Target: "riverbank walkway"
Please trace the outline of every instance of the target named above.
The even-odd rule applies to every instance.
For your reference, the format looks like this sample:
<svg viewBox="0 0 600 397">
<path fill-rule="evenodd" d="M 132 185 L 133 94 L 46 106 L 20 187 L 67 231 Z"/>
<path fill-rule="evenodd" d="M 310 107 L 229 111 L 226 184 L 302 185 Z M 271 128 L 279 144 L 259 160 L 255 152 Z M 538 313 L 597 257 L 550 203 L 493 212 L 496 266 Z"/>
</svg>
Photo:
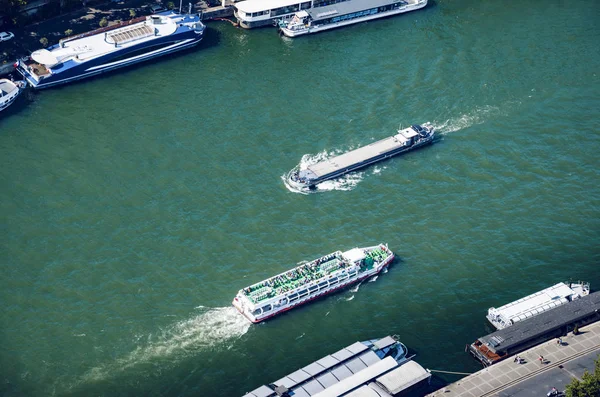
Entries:
<svg viewBox="0 0 600 397">
<path fill-rule="evenodd" d="M 462 396 L 466 397 L 521 396 L 544 396 L 553 386 L 562 391 L 574 376 L 580 378 L 586 367 L 590 373 L 594 371 L 594 361 L 600 354 L 600 321 L 581 328 L 578 335 L 571 333 L 562 338 L 562 345 L 555 339 L 542 343 L 517 355 L 526 361 L 520 364 L 514 361 L 513 356 L 427 395 L 427 397 L 451 397 Z M 540 355 L 545 359 L 542 363 L 539 359 Z"/>
</svg>

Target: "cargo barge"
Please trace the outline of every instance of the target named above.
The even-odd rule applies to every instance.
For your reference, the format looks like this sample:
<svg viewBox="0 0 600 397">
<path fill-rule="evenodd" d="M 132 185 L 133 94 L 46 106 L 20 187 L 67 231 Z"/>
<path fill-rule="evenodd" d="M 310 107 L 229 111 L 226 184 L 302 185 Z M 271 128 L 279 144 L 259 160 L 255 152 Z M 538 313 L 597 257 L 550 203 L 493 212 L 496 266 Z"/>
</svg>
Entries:
<svg viewBox="0 0 600 397">
<path fill-rule="evenodd" d="M 293 188 L 313 188 L 319 183 L 336 178 L 369 165 L 432 143 L 435 135 L 434 127 L 428 124 L 414 125 L 408 128 L 398 130 L 397 134 L 327 160 L 309 166 L 305 169 L 291 171 L 288 181 Z"/>
</svg>

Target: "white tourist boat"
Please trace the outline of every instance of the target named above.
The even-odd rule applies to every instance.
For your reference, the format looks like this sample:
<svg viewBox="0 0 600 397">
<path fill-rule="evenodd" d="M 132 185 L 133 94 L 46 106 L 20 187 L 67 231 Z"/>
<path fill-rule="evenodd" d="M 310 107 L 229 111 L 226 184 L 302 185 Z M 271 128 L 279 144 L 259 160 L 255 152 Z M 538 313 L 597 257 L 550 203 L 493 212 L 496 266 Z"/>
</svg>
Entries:
<svg viewBox="0 0 600 397">
<path fill-rule="evenodd" d="M 26 87 L 26 83 L 22 81 L 14 81 L 7 79 L 0 79 L 0 111 L 4 110 L 13 103 Z"/>
<path fill-rule="evenodd" d="M 201 21 L 201 16 L 197 14 L 180 14 L 173 11 L 166 11 L 154 15 L 142 17 L 118 24 L 62 39 L 56 45 L 34 51 L 31 55 L 17 61 L 17 69 L 34 89 L 40 89 L 72 82 L 177 52 L 198 45 L 203 36 L 205 27 Z"/>
<path fill-rule="evenodd" d="M 234 307 L 249 320 L 254 323 L 258 323 L 276 315 L 333 292 L 361 281 L 377 274 L 389 265 L 395 257 L 393 253 L 384 243 L 379 245 L 363 248 L 355 248 L 345 252 L 337 251 L 296 267 L 285 272 L 244 288 L 240 290 L 232 302 Z"/>
<path fill-rule="evenodd" d="M 488 309 L 488 313 L 486 317 L 495 328 L 499 330 L 513 325 L 518 322 L 532 317 L 587 295 L 591 292 L 589 283 L 582 282 L 572 283 L 573 282 L 565 283 L 561 282 L 551 287 L 542 290 L 497 308 L 492 307 Z"/>
<path fill-rule="evenodd" d="M 331 29 L 380 18 L 391 16 L 416 10 L 427 6 L 427 0 L 387 0 L 382 1 L 366 0 L 348 0 L 350 1 L 336 2 L 322 7 L 303 10 L 296 12 L 292 18 L 282 19 L 279 23 L 279 29 L 282 34 L 289 37 L 294 37 L 311 33 L 316 33 Z"/>
</svg>

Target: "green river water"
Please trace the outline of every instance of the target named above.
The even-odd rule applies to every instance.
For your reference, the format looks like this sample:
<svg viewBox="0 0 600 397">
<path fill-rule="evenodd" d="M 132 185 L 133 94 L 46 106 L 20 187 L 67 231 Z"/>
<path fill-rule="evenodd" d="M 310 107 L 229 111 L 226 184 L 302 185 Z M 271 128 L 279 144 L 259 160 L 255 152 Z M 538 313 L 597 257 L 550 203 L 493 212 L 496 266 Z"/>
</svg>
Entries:
<svg viewBox="0 0 600 397">
<path fill-rule="evenodd" d="M 222 22 L 210 23 L 199 49 L 99 78 L 25 96 L 0 116 L 0 320 L 0 394 L 7 396 L 238 396 L 354 342 L 396 333 L 425 368 L 472 373 L 481 367 L 464 350 L 465 345 L 492 331 L 484 318 L 489 306 L 497 306 L 570 278 L 591 281 L 592 289 L 600 287 L 600 193 L 598 121 L 600 117 L 600 3 L 558 1 L 491 2 L 438 0 L 413 13 L 292 40 L 279 37 L 274 29 L 242 30 Z M 239 289 L 325 253 L 386 242 L 399 258 L 379 277 L 259 325 L 251 325 L 229 305 Z M 435 144 L 321 186 L 315 193 L 303 194 L 289 190 L 282 180 L 291 169 L 393 135 L 399 126 L 426 122 L 436 125 L 440 137 Z M 446 374 L 434 380 L 439 385 L 459 379 Z"/>
</svg>

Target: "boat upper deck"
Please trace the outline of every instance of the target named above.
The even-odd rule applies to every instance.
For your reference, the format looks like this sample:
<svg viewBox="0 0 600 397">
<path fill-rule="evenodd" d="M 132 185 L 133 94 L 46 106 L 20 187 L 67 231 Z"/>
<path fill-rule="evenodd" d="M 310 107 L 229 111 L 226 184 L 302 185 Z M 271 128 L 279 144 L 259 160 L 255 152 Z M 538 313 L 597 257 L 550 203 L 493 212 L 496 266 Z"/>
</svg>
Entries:
<svg viewBox="0 0 600 397">
<path fill-rule="evenodd" d="M 292 269 L 263 281 L 242 289 L 241 292 L 245 296 L 254 304 L 276 297 L 301 286 L 331 275 L 342 269 L 351 268 L 355 267 L 356 261 L 364 269 L 372 268 L 375 262 L 379 263 L 391 254 L 380 247 L 376 248 L 367 252 L 361 249 L 356 248 L 345 253 L 338 251 Z"/>
<path fill-rule="evenodd" d="M 327 160 L 311 165 L 307 167 L 305 176 L 311 179 L 318 179 L 341 170 L 344 170 L 354 165 L 370 159 L 393 151 L 407 146 L 412 138 L 419 134 L 411 128 L 407 128 L 399 131 L 396 135 L 383 139 Z"/>
<path fill-rule="evenodd" d="M 170 36 L 178 29 L 178 24 L 199 21 L 199 17 L 188 15 L 180 15 L 173 12 L 166 12 L 160 14 L 139 18 L 123 25 L 100 29 L 75 36 L 62 39 L 59 44 L 53 46 L 48 49 L 37 50 L 32 53 L 31 58 L 40 65 L 50 68 L 62 62 L 70 60 L 77 62 L 83 62 L 113 52 L 118 48 L 122 48 L 139 44 L 139 43 L 154 40 L 158 37 Z"/>
<path fill-rule="evenodd" d="M 420 0 L 353 0 L 351 1 L 345 1 L 337 2 L 317 8 L 313 8 L 306 10 L 313 20 L 319 20 L 324 18 L 328 18 L 333 16 L 344 15 L 359 11 L 367 10 L 388 5 L 397 3 L 406 6 L 417 4 Z"/>
<path fill-rule="evenodd" d="M 553 286 L 497 308 L 489 308 L 487 317 L 490 321 L 497 329 L 501 329 L 523 320 L 529 318 L 583 296 L 589 294 L 589 284 L 581 283 L 574 284 L 572 283 L 566 284 L 561 282 Z"/>
</svg>

